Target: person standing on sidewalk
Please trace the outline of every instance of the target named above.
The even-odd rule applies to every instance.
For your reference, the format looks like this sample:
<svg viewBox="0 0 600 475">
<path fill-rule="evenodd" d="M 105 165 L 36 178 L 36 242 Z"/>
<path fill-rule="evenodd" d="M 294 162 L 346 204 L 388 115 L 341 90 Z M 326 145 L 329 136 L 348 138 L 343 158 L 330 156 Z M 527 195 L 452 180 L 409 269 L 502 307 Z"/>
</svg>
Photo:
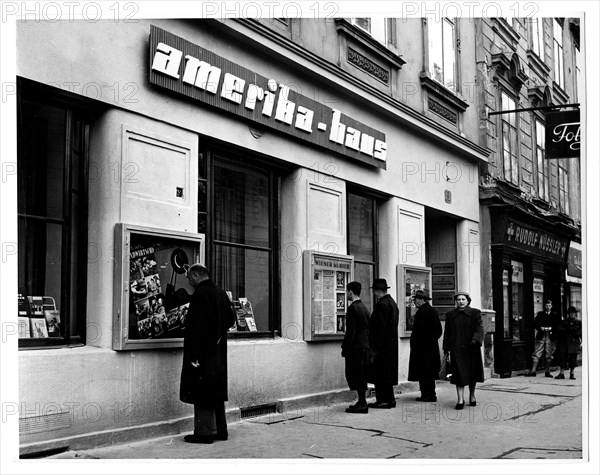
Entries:
<svg viewBox="0 0 600 475">
<path fill-rule="evenodd" d="M 464 386 L 469 385 L 469 406 L 476 406 L 475 390 L 477 382 L 484 382 L 483 361 L 480 348 L 483 342 L 484 334 L 484 329 L 480 310 L 470 307 L 471 298 L 467 292 L 457 292 L 454 296 L 456 308 L 446 314 L 446 319 L 443 342 L 443 349 L 445 354 L 450 356 L 452 376 L 450 382 L 456 386 L 458 400 L 455 407 L 458 411 L 464 408 Z"/>
<path fill-rule="evenodd" d="M 438 341 L 442 334 L 442 328 L 438 313 L 429 303 L 431 299 L 427 291 L 417 290 L 412 298 L 418 310 L 415 314 L 413 327 L 410 339 L 410 352 L 408 374 L 408 381 L 417 381 L 422 395 L 415 400 L 425 402 L 437 402 L 435 381 L 438 377 L 441 365 Z"/>
<path fill-rule="evenodd" d="M 358 398 L 357 403 L 347 408 L 345 412 L 354 413 L 369 413 L 366 399 L 367 383 L 366 373 L 369 354 L 369 334 L 368 330 L 369 320 L 369 311 L 360 299 L 362 285 L 355 281 L 347 284 L 347 300 L 351 303 L 348 308 L 346 316 L 346 329 L 342 346 L 342 355 L 345 359 L 345 374 L 350 390 L 356 390 Z"/>
<path fill-rule="evenodd" d="M 372 371 L 368 379 L 375 384 L 376 402 L 370 403 L 367 407 L 387 409 L 396 407 L 393 386 L 398 384 L 398 334 L 399 310 L 395 301 L 387 292 L 389 288 L 385 279 L 374 279 L 372 288 L 377 302 L 369 321 L 369 345 Z"/>
<path fill-rule="evenodd" d="M 537 331 L 535 339 L 535 348 L 532 357 L 532 369 L 523 375 L 535 377 L 538 363 L 542 356 L 545 355 L 546 365 L 545 377 L 552 377 L 550 371 L 550 367 L 556 347 L 556 343 L 558 334 L 558 328 L 560 324 L 560 318 L 556 313 L 551 311 L 553 306 L 551 300 L 547 300 L 544 305 L 545 311 L 538 312 L 534 320 L 534 327 Z"/>
<path fill-rule="evenodd" d="M 227 440 L 228 436 L 225 412 L 225 402 L 228 398 L 227 383 L 227 330 L 234 324 L 235 319 L 230 299 L 224 291 L 211 280 L 208 270 L 200 264 L 193 264 L 186 272 L 190 284 L 195 290 L 190 303 L 184 330 L 183 362 L 180 386 L 180 401 L 194 405 L 194 434 L 184 436 L 185 442 L 209 444 L 216 440 Z"/>
<path fill-rule="evenodd" d="M 559 325 L 558 349 L 556 350 L 560 352 L 560 372 L 554 379 L 565 379 L 564 372 L 568 365 L 570 371 L 570 379 L 575 380 L 574 370 L 577 365 L 577 357 L 581 346 L 582 330 L 582 326 L 581 321 L 577 319 L 577 310 L 574 306 L 570 306 L 567 311 L 567 319 L 562 321 Z"/>
</svg>

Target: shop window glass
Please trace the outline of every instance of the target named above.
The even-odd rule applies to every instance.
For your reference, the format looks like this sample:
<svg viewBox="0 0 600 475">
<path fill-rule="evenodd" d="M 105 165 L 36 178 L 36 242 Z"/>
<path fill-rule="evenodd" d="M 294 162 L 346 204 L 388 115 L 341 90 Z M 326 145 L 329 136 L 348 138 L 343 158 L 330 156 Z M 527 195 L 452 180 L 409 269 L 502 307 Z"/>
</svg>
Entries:
<svg viewBox="0 0 600 475">
<path fill-rule="evenodd" d="M 509 273 L 508 269 L 503 269 L 503 312 L 504 310 L 503 319 L 503 338 L 510 338 L 510 308 L 509 285 Z"/>
<path fill-rule="evenodd" d="M 521 340 L 525 338 L 525 322 L 523 316 L 523 291 L 524 287 L 523 270 L 523 262 L 511 261 L 512 269 L 511 284 L 512 296 L 512 336 L 513 340 Z"/>
<path fill-rule="evenodd" d="M 559 207 L 560 211 L 568 215 L 570 211 L 569 204 L 569 198 L 568 175 L 568 170 L 566 169 L 566 165 L 565 160 L 560 160 L 558 168 L 558 175 Z"/>
<path fill-rule="evenodd" d="M 213 267 L 215 280 L 224 290 L 229 291 L 238 315 L 237 323 L 231 331 L 255 331 L 264 332 L 273 330 L 272 315 L 273 285 L 273 242 L 277 242 L 274 236 L 273 213 L 270 204 L 274 182 L 270 171 L 238 167 L 233 164 L 219 162 L 214 164 L 214 263 Z"/>
<path fill-rule="evenodd" d="M 429 71 L 432 79 L 439 82 L 452 91 L 456 91 L 455 77 L 456 53 L 455 46 L 456 42 L 455 33 L 455 24 L 453 20 L 448 18 L 443 18 L 437 21 L 431 17 L 428 22 Z"/>
<path fill-rule="evenodd" d="M 375 269 L 375 241 L 376 219 L 375 209 L 376 203 L 374 198 L 348 193 L 347 214 L 348 212 L 348 250 L 349 254 L 354 256 L 355 263 L 354 272 L 354 279 L 362 284 L 363 288 L 361 295 L 361 299 L 366 306 L 372 310 L 373 305 L 372 296 L 370 289 L 374 277 Z"/>
<path fill-rule="evenodd" d="M 19 317 L 19 345 L 26 346 L 76 342 L 83 336 L 85 320 L 86 265 L 87 247 L 85 212 L 87 188 L 85 182 L 87 124 L 72 110 L 62 107 L 21 101 L 18 128 L 19 141 L 18 162 L 18 228 L 19 242 L 18 265 Z"/>
</svg>

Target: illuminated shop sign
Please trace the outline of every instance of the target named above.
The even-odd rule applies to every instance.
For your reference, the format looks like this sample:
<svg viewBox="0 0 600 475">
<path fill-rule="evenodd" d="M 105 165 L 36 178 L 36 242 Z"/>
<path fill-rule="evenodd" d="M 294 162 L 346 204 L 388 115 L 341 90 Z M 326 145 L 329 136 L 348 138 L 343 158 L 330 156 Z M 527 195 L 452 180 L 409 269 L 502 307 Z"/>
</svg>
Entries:
<svg viewBox="0 0 600 475">
<path fill-rule="evenodd" d="M 151 25 L 150 40 L 150 83 L 157 85 L 249 120 L 257 124 L 280 131 L 295 137 L 380 168 L 386 169 L 387 144 L 385 134 L 363 124 L 343 114 L 339 110 L 330 108 L 303 95 L 275 79 L 263 77 L 226 59 L 157 27 Z"/>
</svg>

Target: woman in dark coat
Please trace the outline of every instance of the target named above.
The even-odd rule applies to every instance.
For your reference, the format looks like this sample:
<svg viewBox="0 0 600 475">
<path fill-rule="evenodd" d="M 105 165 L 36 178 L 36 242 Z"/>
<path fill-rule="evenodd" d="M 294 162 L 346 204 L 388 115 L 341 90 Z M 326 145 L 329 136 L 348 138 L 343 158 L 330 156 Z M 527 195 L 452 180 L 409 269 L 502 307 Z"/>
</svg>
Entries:
<svg viewBox="0 0 600 475">
<path fill-rule="evenodd" d="M 467 292 L 458 292 L 453 296 L 457 307 L 446 314 L 446 319 L 443 343 L 443 349 L 445 354 L 450 356 L 451 366 L 451 381 L 456 387 L 458 401 L 455 409 L 464 409 L 464 387 L 468 384 L 470 393 L 469 400 L 470 406 L 476 406 L 475 391 L 476 383 L 484 381 L 483 361 L 481 351 L 484 335 L 483 323 L 480 310 L 470 307 L 471 298 Z"/>
<path fill-rule="evenodd" d="M 570 370 L 570 379 L 575 380 L 574 370 L 577 365 L 577 357 L 580 349 L 582 334 L 582 326 L 581 321 L 577 319 L 577 310 L 574 306 L 570 306 L 567 311 L 568 318 L 560 322 L 559 329 L 558 347 L 556 350 L 560 352 L 560 372 L 554 379 L 565 379 L 564 370 L 568 367 Z"/>
<path fill-rule="evenodd" d="M 437 402 L 435 383 L 440 371 L 440 354 L 438 341 L 442 334 L 442 328 L 437 311 L 429 304 L 430 296 L 426 291 L 417 290 L 413 298 L 415 304 L 418 309 L 415 315 L 410 341 L 410 351 L 408 375 L 408 381 L 418 381 L 421 393 L 416 401 L 429 402 Z"/>
<path fill-rule="evenodd" d="M 194 434 L 185 436 L 184 441 L 194 443 L 212 443 L 213 439 L 224 440 L 228 438 L 224 402 L 228 400 L 227 381 L 227 330 L 236 322 L 228 295 L 210 279 L 207 269 L 199 264 L 193 264 L 186 273 L 191 285 L 195 288 L 185 322 L 184 335 L 183 361 L 180 388 L 180 401 L 194 405 Z"/>
</svg>

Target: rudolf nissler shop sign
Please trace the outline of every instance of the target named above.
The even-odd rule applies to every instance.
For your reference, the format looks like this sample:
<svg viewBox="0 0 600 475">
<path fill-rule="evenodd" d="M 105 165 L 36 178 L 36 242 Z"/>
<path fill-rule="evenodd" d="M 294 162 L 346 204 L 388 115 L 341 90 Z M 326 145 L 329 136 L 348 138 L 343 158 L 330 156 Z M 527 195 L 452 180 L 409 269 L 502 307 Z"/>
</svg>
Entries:
<svg viewBox="0 0 600 475">
<path fill-rule="evenodd" d="M 547 159 L 574 158 L 579 158 L 581 145 L 580 110 L 572 111 L 552 113 L 546 114 L 546 133 L 545 142 Z"/>
<path fill-rule="evenodd" d="M 363 124 L 292 90 L 286 85 L 259 75 L 184 39 L 152 25 L 150 33 L 150 83 L 157 85 L 257 123 L 377 167 L 385 169 L 387 149 L 385 134 Z"/>
</svg>

